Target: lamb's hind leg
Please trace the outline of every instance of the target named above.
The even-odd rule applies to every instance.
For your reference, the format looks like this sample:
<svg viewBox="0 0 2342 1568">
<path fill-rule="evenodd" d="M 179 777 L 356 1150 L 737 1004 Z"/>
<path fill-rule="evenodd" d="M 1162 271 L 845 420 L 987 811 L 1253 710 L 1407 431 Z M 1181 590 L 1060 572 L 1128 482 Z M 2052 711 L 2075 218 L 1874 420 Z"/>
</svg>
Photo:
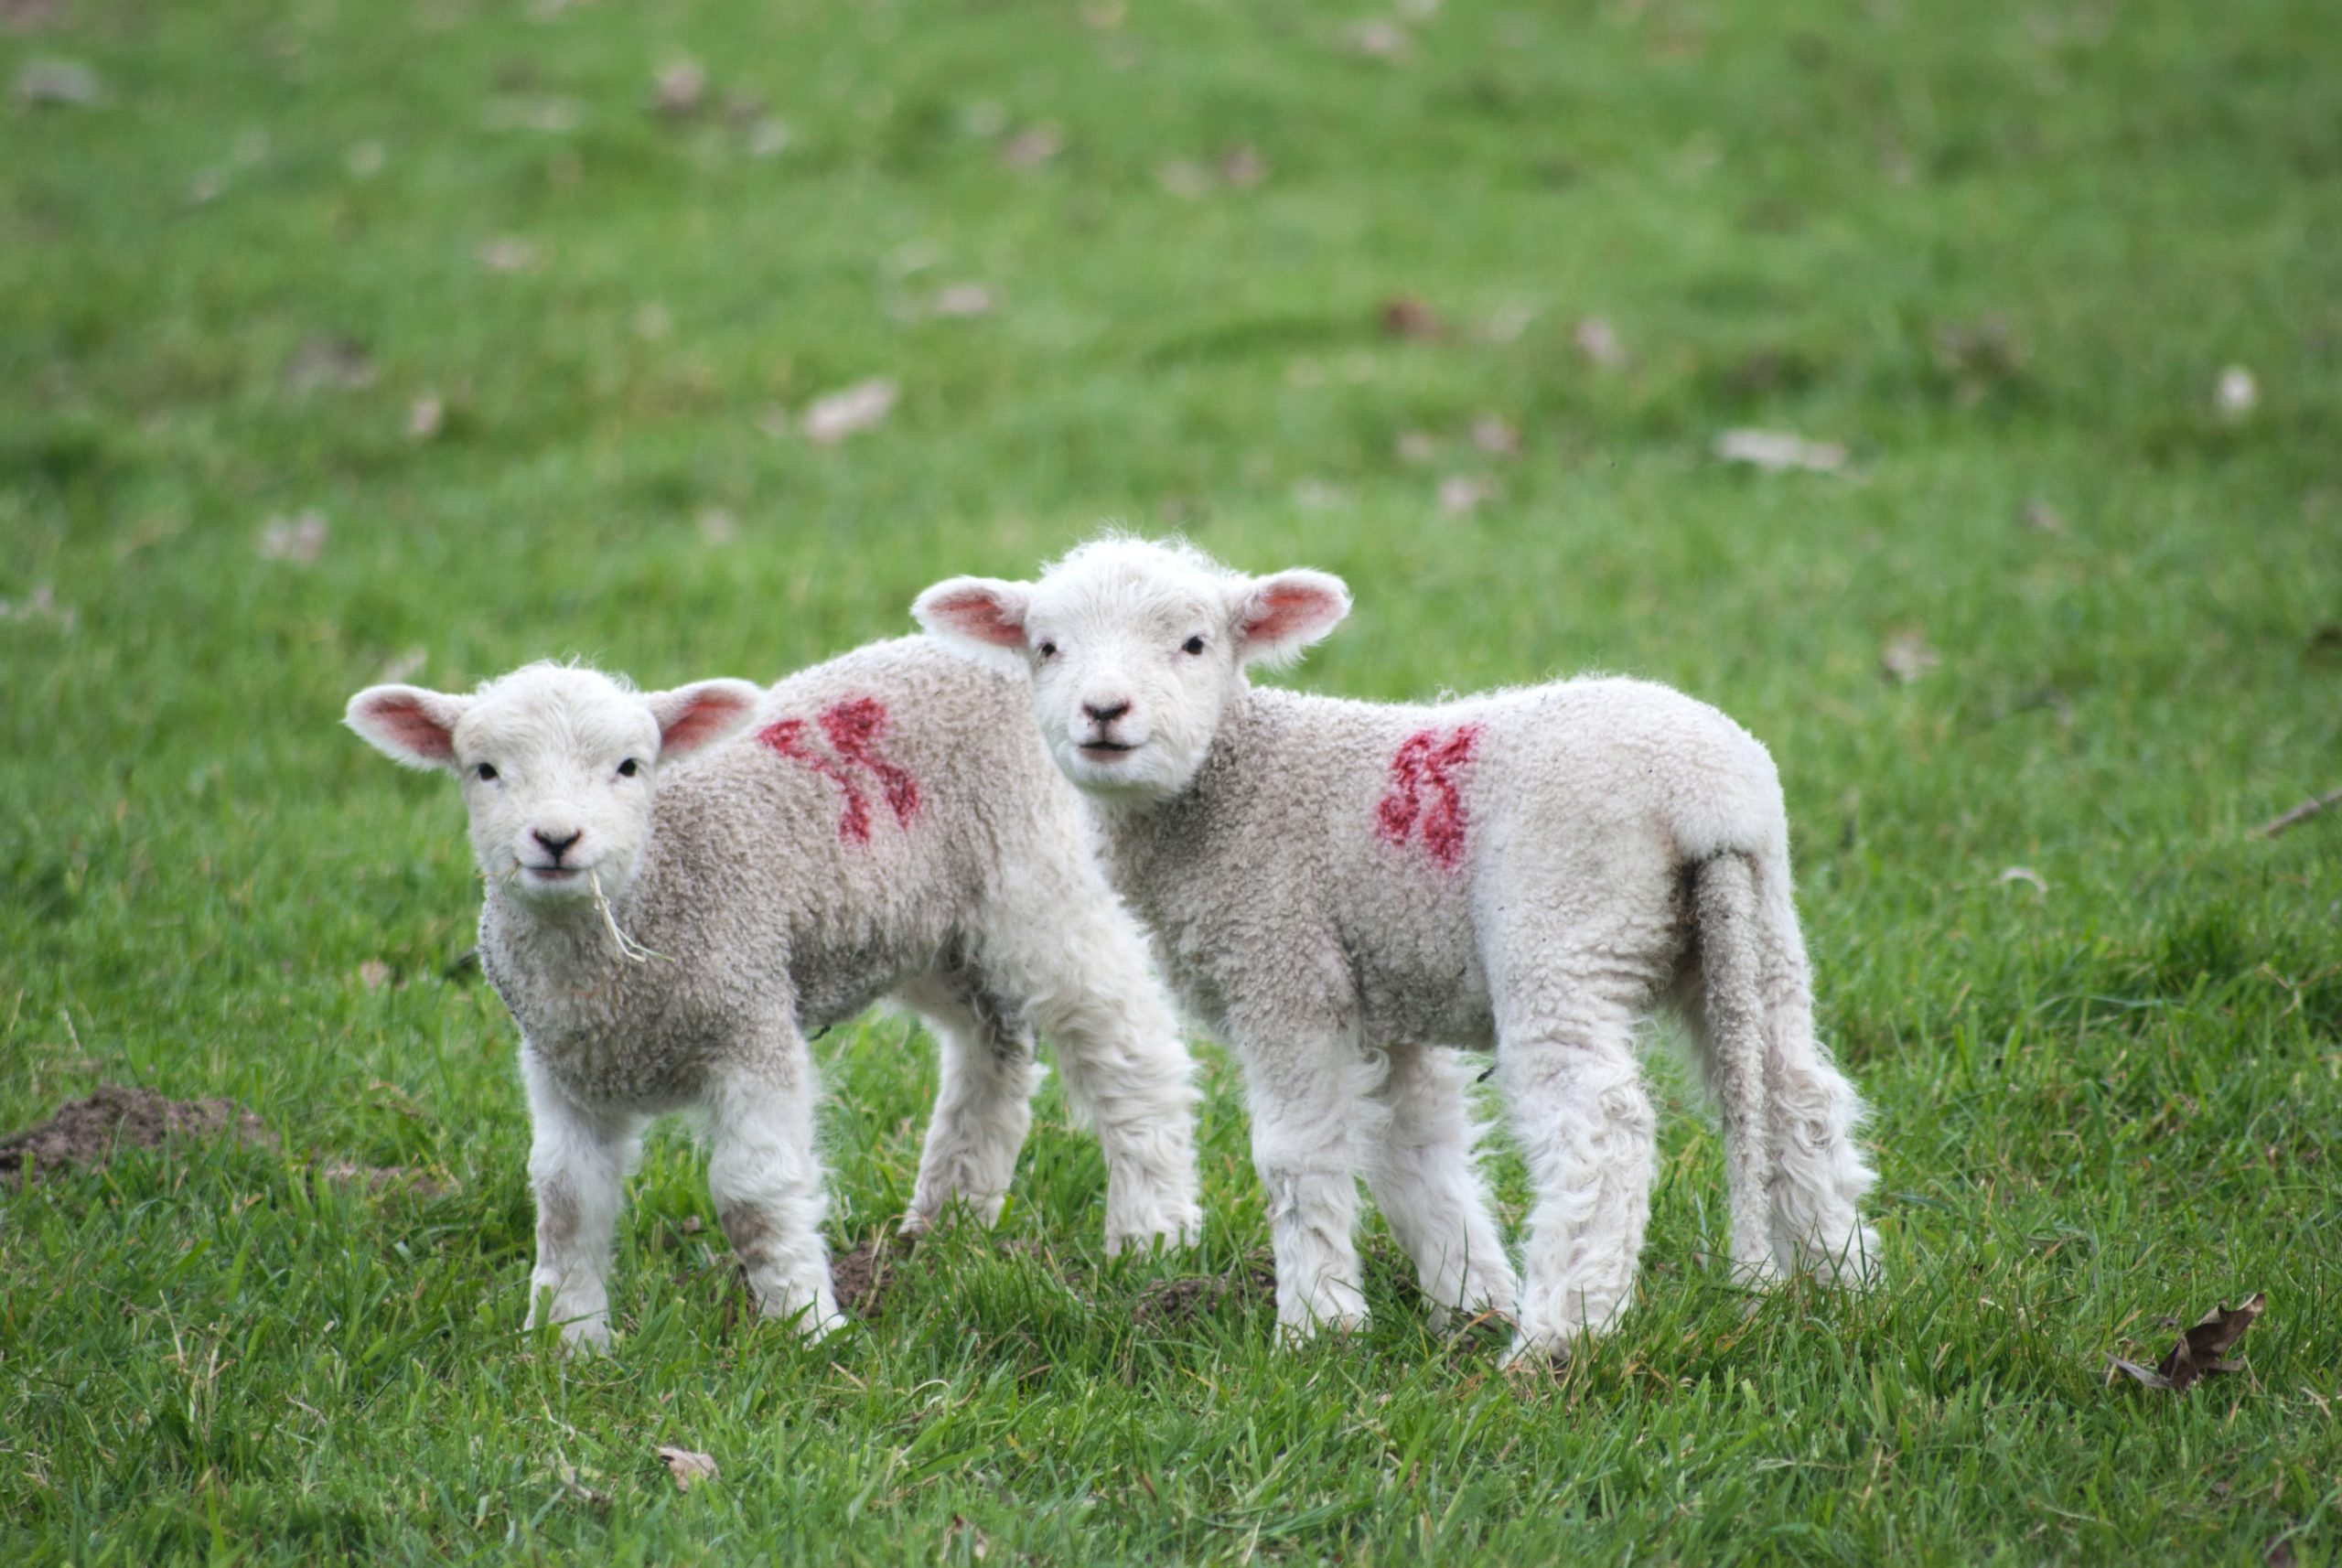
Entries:
<svg viewBox="0 0 2342 1568">
<path fill-rule="evenodd" d="M 956 1199 L 987 1227 L 998 1219 L 1031 1121 L 1030 1098 L 1039 1079 L 1030 1029 L 1014 1008 L 965 970 L 920 978 L 903 988 L 902 996 L 927 1019 L 939 1042 L 939 1091 L 904 1229 L 923 1231 L 940 1223 Z"/>
<path fill-rule="evenodd" d="M 1632 1043 L 1633 1012 L 1602 998 L 1598 983 L 1561 977 L 1514 999 L 1499 1020 L 1499 1073 L 1519 1143 L 1528 1161 L 1535 1195 L 1525 1251 L 1513 1359 L 1565 1354 L 1574 1337 L 1606 1329 L 1631 1301 L 1655 1176 L 1655 1119 Z"/>
<path fill-rule="evenodd" d="M 1369 1187 L 1393 1236 L 1417 1266 L 1420 1286 L 1431 1305 L 1434 1324 L 1444 1324 L 1450 1309 L 1510 1316 L 1518 1289 L 1475 1159 L 1476 1134 L 1466 1098 L 1467 1072 L 1453 1053 L 1417 1045 L 1394 1047 L 1376 1097 L 1388 1114 L 1387 1125 L 1365 1144 Z"/>
<path fill-rule="evenodd" d="M 800 1333 L 817 1339 L 843 1324 L 833 1294 L 826 1245 L 820 1228 L 827 1208 L 823 1174 L 814 1145 L 812 1069 L 804 1043 L 790 1030 L 753 1050 L 713 1085 L 704 1106 L 711 1144 L 708 1181 L 720 1222 L 746 1274 L 760 1314 L 791 1322 Z"/>
</svg>

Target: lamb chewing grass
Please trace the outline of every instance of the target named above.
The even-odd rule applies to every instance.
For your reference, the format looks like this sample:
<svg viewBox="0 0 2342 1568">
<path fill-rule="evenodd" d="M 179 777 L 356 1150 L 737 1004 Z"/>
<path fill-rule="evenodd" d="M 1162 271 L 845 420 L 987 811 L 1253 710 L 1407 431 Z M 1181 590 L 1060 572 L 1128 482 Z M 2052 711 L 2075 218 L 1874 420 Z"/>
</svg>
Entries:
<svg viewBox="0 0 2342 1568">
<path fill-rule="evenodd" d="M 1784 800 L 1766 749 L 1726 716 L 1669 688 L 1635 681 L 1583 679 L 1423 705 L 1380 704 L 1252 687 L 1246 666 L 1290 660 L 1334 628 L 1350 607 L 1340 580 L 1308 569 L 1247 578 L 1187 548 L 1112 536 L 1080 548 L 1031 584 L 960 577 L 928 589 L 914 612 L 929 629 L 1024 657 L 1048 751 L 1091 803 L 1110 875 L 1147 924 L 1175 991 L 1242 1061 L 1274 1250 L 1280 1324 L 1295 1335 L 1365 1321 L 1354 1235 L 1359 1169 L 1434 1305 L 1511 1316 L 1517 1359 L 1563 1352 L 1574 1336 L 1605 1329 L 1631 1299 L 1655 1174 L 1655 1122 L 1632 1038 L 1644 1015 L 1671 1004 L 1685 1016 L 1724 1124 L 1734 1264 L 1760 1282 L 1800 1267 L 1855 1283 L 1874 1278 L 1877 1247 L 1856 1206 L 1875 1179 L 1853 1137 L 1863 1107 L 1813 1033 L 1810 973 L 1792 896 Z M 1536 1189 L 1518 1285 L 1477 1173 L 1462 1072 L 1446 1046 L 1495 1050 L 1496 1074 Z"/>
<path fill-rule="evenodd" d="M 813 1132 L 814 1073 L 806 1038 L 890 993 L 923 1015 L 940 1044 L 940 1086 L 905 1224 L 920 1230 L 963 1203 L 988 1224 L 998 1216 L 1030 1118 L 1035 1027 L 1053 1039 L 1070 1098 L 1098 1130 L 1110 1172 L 1104 1218 L 1107 1248 L 1194 1240 L 1198 1226 L 1190 1064 L 1136 929 L 1090 854 L 1079 800 L 1034 738 L 1026 684 L 919 637 L 872 646 L 796 674 L 770 690 L 718 680 L 647 694 L 586 668 L 532 664 L 462 696 L 394 685 L 363 690 L 349 703 L 349 725 L 395 760 L 459 779 L 486 891 L 479 929 L 484 968 L 520 1026 L 538 1220 L 531 1322 L 556 1321 L 565 1341 L 608 1344 L 607 1277 L 622 1187 L 650 1118 L 677 1110 L 698 1117 L 710 1137 L 710 1194 L 759 1308 L 819 1336 L 841 1323 L 821 1228 L 827 1198 Z"/>
</svg>

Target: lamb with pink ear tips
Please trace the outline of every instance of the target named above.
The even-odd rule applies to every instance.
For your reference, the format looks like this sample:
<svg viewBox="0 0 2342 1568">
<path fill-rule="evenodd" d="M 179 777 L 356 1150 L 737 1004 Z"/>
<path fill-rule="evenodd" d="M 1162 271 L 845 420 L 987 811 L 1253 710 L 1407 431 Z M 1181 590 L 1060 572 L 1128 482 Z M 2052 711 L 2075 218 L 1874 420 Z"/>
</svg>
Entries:
<svg viewBox="0 0 2342 1568">
<path fill-rule="evenodd" d="M 1632 1299 L 1655 1175 L 1655 1124 L 1634 1043 L 1645 1015 L 1671 1005 L 1687 1022 L 1724 1128 L 1734 1264 L 1756 1283 L 1801 1268 L 1853 1284 L 1876 1277 L 1876 1241 L 1857 1207 L 1875 1179 L 1854 1138 L 1863 1105 L 1814 1035 L 1810 972 L 1792 896 L 1784 799 L 1765 748 L 1725 715 L 1664 686 L 1628 680 L 1584 679 L 1423 705 L 1386 705 L 1252 687 L 1246 666 L 1288 661 L 1335 628 L 1350 607 L 1340 580 L 1306 569 L 1248 578 L 1185 546 L 1110 536 L 1076 550 L 1031 584 L 962 577 L 934 585 L 914 606 L 922 625 L 1025 664 L 1047 748 L 1091 803 L 1111 878 L 1149 927 L 1175 992 L 1241 1059 L 1273 1243 L 1280 1324 L 1295 1336 L 1365 1322 L 1354 1231 L 1359 1171 L 1434 1307 L 1510 1316 L 1517 1360 L 1563 1353 L 1574 1337 L 1609 1327 Z M 1535 1191 L 1518 1283 L 1477 1173 L 1464 1071 L 1443 1047 L 1488 1049 Z"/>
<path fill-rule="evenodd" d="M 940 1044 L 940 1086 L 904 1225 L 922 1230 L 963 1207 L 987 1224 L 998 1218 L 1030 1120 L 1035 1028 L 1052 1039 L 1073 1106 L 1096 1128 L 1107 1159 L 1107 1249 L 1194 1241 L 1200 1223 L 1192 1140 L 1193 1069 L 1137 930 L 1090 853 L 1079 800 L 1037 743 L 1026 682 L 921 637 L 866 647 L 764 689 L 726 680 L 644 694 L 587 668 L 532 664 L 465 696 L 379 685 L 351 699 L 347 723 L 395 761 L 453 774 L 463 789 L 485 895 L 479 942 L 485 970 L 520 1026 L 538 1220 L 532 1322 L 558 1322 L 564 1341 L 602 1348 L 610 1338 L 607 1282 L 622 1186 L 649 1119 L 666 1111 L 694 1113 L 710 1136 L 710 1194 L 760 1309 L 818 1337 L 841 1323 L 821 1228 L 826 1207 L 807 1037 L 890 993 L 922 1014 Z"/>
</svg>

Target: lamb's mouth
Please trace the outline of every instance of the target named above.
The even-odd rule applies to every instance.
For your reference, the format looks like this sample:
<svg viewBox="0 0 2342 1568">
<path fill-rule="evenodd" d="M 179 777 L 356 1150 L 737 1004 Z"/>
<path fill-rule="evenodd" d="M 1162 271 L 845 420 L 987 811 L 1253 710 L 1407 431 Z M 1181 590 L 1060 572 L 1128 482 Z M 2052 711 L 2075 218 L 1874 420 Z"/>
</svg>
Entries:
<svg viewBox="0 0 2342 1568">
<path fill-rule="evenodd" d="M 1094 740 L 1080 744 L 1079 750 L 1084 757 L 1093 761 L 1109 762 L 1137 750 L 1139 746 L 1103 740 Z"/>
<path fill-rule="evenodd" d="M 521 863 L 519 869 L 536 884 L 549 886 L 566 886 L 583 876 L 586 868 L 571 865 L 551 865 Z"/>
</svg>

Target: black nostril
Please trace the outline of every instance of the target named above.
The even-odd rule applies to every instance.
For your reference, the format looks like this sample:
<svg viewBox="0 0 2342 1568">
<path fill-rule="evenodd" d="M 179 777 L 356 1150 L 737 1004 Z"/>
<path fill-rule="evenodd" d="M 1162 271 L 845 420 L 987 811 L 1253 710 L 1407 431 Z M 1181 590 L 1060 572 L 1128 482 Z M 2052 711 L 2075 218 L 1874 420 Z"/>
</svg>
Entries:
<svg viewBox="0 0 2342 1568">
<path fill-rule="evenodd" d="M 551 855 L 554 863 L 558 864 L 567 850 L 574 846 L 583 836 L 582 830 L 573 832 L 565 836 L 556 838 L 541 830 L 532 830 L 532 836 Z"/>
<path fill-rule="evenodd" d="M 1083 703 L 1083 712 L 1092 721 L 1100 725 L 1110 725 L 1128 713 L 1132 705 L 1127 701 L 1105 705 Z"/>
</svg>

